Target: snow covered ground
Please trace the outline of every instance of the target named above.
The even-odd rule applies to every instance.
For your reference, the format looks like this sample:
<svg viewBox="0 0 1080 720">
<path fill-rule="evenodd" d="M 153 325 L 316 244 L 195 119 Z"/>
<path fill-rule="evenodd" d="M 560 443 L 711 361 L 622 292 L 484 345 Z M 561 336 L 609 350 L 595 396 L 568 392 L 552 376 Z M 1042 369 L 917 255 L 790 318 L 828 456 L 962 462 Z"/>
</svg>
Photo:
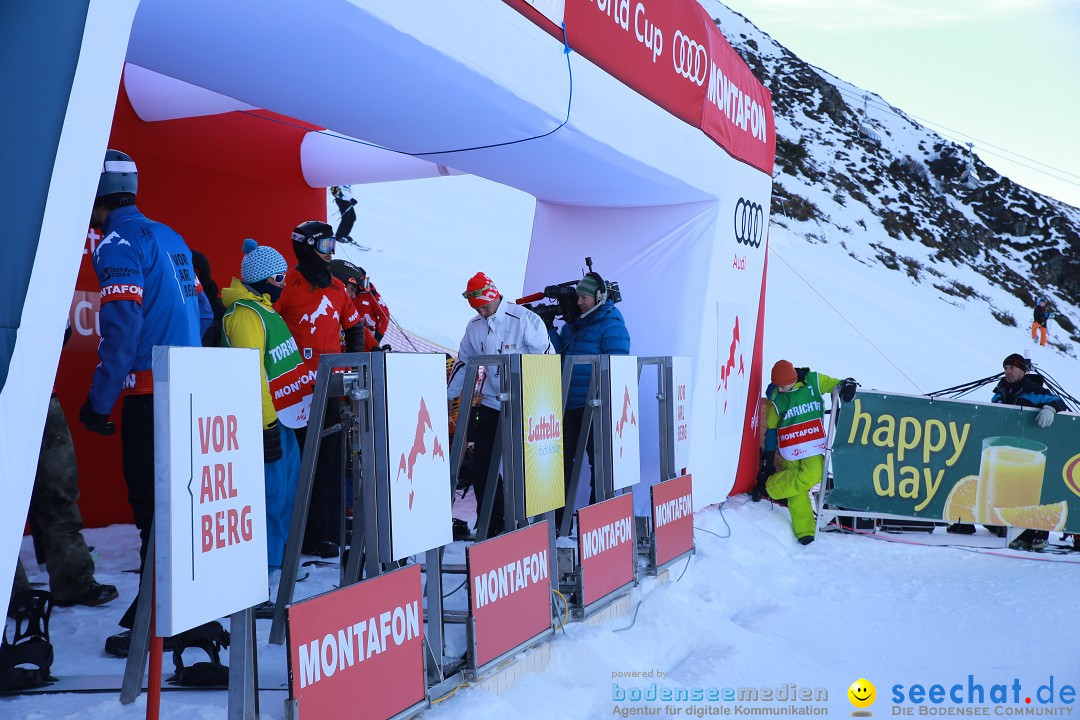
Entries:
<svg viewBox="0 0 1080 720">
<path fill-rule="evenodd" d="M 876 715 L 898 714 L 891 700 L 896 684 L 906 694 L 912 685 L 983 685 L 990 716 L 1027 708 L 1071 710 L 1073 705 L 1041 705 L 1035 693 L 1044 684 L 1080 686 L 1080 617 L 1074 609 L 1080 583 L 1080 554 L 1008 552 L 984 531 L 954 547 L 955 535 L 823 535 L 808 548 L 795 544 L 785 509 L 739 496 L 695 516 L 697 556 L 674 567 L 667 585 L 648 578 L 634 592 L 635 614 L 594 627 L 571 624 L 555 636 L 548 671 L 529 676 L 501 697 L 467 686 L 426 713 L 431 718 L 482 720 L 541 717 L 600 718 L 643 704 L 614 701 L 613 682 L 621 688 L 774 688 L 823 689 L 829 699 L 808 705 L 838 717 L 852 712 L 847 687 L 862 677 L 877 685 Z M 765 348 L 766 365 L 783 356 L 839 376 L 852 375 L 869 388 L 918 393 L 993 374 L 1007 353 L 1030 348 L 1035 361 L 1073 393 L 1080 391 L 1080 362 L 1031 344 L 1023 328 L 1007 328 L 976 307 L 957 307 L 903 274 L 855 260 L 838 242 L 808 242 L 801 230 L 772 227 Z M 466 279 L 479 269 L 488 272 L 510 297 L 521 291 L 531 199 L 474 178 L 453 177 L 359 189 L 360 216 L 355 237 L 370 249 L 345 248 L 343 255 L 368 268 L 400 323 L 431 340 L 455 348 L 470 311 L 459 295 Z M 55 676 L 122 674 L 124 662 L 104 655 L 101 646 L 136 589 L 137 534 L 130 525 L 85 531 L 97 552 L 98 580 L 118 585 L 122 599 L 100 608 L 56 608 L 51 631 L 56 645 Z M 120 706 L 117 693 L 39 695 L 0 699 L 0 719 L 141 718 L 145 713 L 145 695 L 132 706 Z M 266 644 L 270 621 L 258 621 L 262 718 L 284 718 L 285 648 Z M 226 718 L 226 692 L 184 691 L 163 694 L 161 715 L 174 720 Z M 743 707 L 770 708 L 784 703 L 676 702 L 680 715 Z M 324 566 L 296 587 L 300 597 L 331 589 L 338 573 Z M 989 704 L 991 686 L 1015 681 L 1021 686 L 1019 703 Z M 46 581 L 26 540 L 21 555 L 34 581 Z M 658 670 L 664 677 L 629 679 L 614 674 Z"/>
</svg>

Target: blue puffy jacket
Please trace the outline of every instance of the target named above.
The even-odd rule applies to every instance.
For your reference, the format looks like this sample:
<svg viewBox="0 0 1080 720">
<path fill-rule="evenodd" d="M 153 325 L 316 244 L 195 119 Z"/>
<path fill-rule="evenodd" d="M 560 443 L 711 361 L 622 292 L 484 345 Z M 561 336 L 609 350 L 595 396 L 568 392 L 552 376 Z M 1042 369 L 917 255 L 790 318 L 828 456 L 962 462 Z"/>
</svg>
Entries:
<svg viewBox="0 0 1080 720">
<path fill-rule="evenodd" d="M 630 338 L 622 314 L 610 300 L 589 315 L 566 324 L 561 328 L 556 349 L 561 355 L 597 355 L 601 354 L 628 355 L 630 351 Z M 567 402 L 567 409 L 576 409 L 584 407 L 588 391 L 592 367 L 585 365 L 574 366 Z"/>
<path fill-rule="evenodd" d="M 152 392 L 152 350 L 154 345 L 201 347 L 201 337 L 213 319 L 213 312 L 195 273 L 190 250 L 182 238 L 170 228 L 147 218 L 133 205 L 112 210 L 105 223 L 103 238 L 94 249 L 92 260 L 101 287 L 99 364 L 95 370 L 88 401 L 95 412 L 109 414 L 122 390 L 145 393 Z"/>
</svg>

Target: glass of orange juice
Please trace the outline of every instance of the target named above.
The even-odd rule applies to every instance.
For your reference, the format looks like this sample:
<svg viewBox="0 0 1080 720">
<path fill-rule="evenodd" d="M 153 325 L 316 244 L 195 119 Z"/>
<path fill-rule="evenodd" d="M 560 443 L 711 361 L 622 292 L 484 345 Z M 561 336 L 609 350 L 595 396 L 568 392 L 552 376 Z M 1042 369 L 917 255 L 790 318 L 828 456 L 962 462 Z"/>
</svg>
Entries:
<svg viewBox="0 0 1080 720">
<path fill-rule="evenodd" d="M 996 508 L 1030 506 L 1040 504 L 1047 448 L 1044 444 L 1016 437 L 999 436 L 985 438 L 982 443 L 982 454 L 974 510 L 975 520 L 980 523 L 995 525 L 1000 523 L 992 510 Z"/>
</svg>

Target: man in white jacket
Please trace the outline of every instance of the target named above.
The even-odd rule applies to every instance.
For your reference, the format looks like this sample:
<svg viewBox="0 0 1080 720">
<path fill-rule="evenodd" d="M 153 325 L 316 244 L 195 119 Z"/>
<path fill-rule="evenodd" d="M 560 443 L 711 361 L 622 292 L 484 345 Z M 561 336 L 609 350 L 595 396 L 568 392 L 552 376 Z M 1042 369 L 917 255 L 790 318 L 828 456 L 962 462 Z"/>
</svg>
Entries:
<svg viewBox="0 0 1080 720">
<path fill-rule="evenodd" d="M 486 273 L 478 272 L 469 281 L 463 296 L 478 313 L 468 322 L 448 384 L 448 401 L 452 403 L 460 396 L 463 388 L 466 362 L 473 356 L 511 354 L 555 354 L 542 318 L 526 308 L 506 301 Z M 500 368 L 493 367 L 486 370 L 482 386 L 482 401 L 480 406 L 471 409 L 468 440 L 474 443 L 469 476 L 477 499 L 478 511 L 483 497 L 495 438 L 497 433 L 501 406 L 497 396 L 501 391 Z M 488 536 L 497 535 L 504 530 L 503 493 L 501 483 L 497 485 Z"/>
</svg>

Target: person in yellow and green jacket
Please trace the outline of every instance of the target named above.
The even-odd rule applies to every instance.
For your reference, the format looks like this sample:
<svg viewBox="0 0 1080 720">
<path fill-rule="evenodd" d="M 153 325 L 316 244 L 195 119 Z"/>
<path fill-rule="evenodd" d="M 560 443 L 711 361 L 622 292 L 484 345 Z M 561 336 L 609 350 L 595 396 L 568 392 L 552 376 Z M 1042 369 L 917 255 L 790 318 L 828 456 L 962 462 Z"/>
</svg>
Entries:
<svg viewBox="0 0 1080 720">
<path fill-rule="evenodd" d="M 282 255 L 272 247 L 259 245 L 253 239 L 246 239 L 242 247 L 244 255 L 241 265 L 241 279 L 233 278 L 230 286 L 222 290 L 222 300 L 226 309 L 223 321 L 223 345 L 258 349 L 262 356 L 262 416 L 264 427 L 264 449 L 268 561 L 271 588 L 279 576 L 289 529 L 300 467 L 300 451 L 293 428 L 307 425 L 313 387 L 304 373 L 303 358 L 285 322 L 274 310 L 273 303 L 279 296 L 284 285 L 288 266 Z"/>
<path fill-rule="evenodd" d="M 824 398 L 839 386 L 841 399 L 849 403 L 854 397 L 858 384 L 851 378 L 840 380 L 806 369 L 796 370 L 791 362 L 781 359 L 772 368 L 771 377 L 772 385 L 768 388 L 765 445 L 765 462 L 772 461 L 777 470 L 766 482 L 767 493 L 773 499 L 786 500 L 795 536 L 805 546 L 814 541 L 815 520 L 808 490 L 823 479 L 824 455 L 827 441 L 824 424 Z"/>
</svg>

